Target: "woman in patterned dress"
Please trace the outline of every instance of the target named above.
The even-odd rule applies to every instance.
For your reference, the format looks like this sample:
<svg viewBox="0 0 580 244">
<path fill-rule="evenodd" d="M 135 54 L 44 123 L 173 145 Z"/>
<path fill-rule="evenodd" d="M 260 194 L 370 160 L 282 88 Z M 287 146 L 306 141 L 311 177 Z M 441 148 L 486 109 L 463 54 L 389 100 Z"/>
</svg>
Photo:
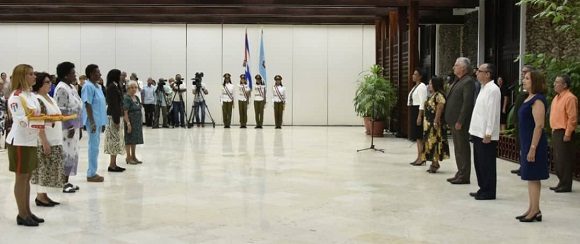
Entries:
<svg viewBox="0 0 580 244">
<path fill-rule="evenodd" d="M 122 99 L 123 97 L 121 87 L 120 88 L 121 71 L 117 69 L 113 69 L 108 72 L 106 94 L 108 120 L 109 126 L 106 127 L 105 134 L 105 146 L 104 153 L 110 155 L 110 161 L 108 169 L 109 172 L 122 172 L 126 169 L 118 166 L 117 167 L 116 156 L 124 154 L 124 144 L 122 127 L 121 123 L 122 109 Z"/>
<path fill-rule="evenodd" d="M 428 88 L 432 95 L 425 103 L 425 113 L 423 125 L 424 127 L 424 134 L 425 150 L 423 151 L 422 160 L 427 161 L 433 161 L 427 172 L 432 173 L 436 173 L 439 168 L 440 168 L 439 161 L 449 158 L 449 147 L 446 133 L 442 121 L 441 121 L 446 100 L 445 101 L 443 79 L 438 77 L 433 77 L 430 82 Z"/>
<path fill-rule="evenodd" d="M 44 154 L 42 147 L 37 147 L 38 167 L 32 174 L 31 180 L 32 184 L 38 185 L 37 195 L 35 202 L 37 206 L 48 207 L 52 207 L 59 204 L 48 197 L 47 192 L 48 188 L 62 188 L 64 185 L 64 166 L 62 142 L 62 122 L 45 122 L 45 134 L 50 147 L 50 152 L 48 155 Z M 40 105 L 41 110 L 41 114 L 54 115 L 60 115 L 61 112 L 56 101 L 48 95 L 52 84 L 49 74 L 45 73 L 36 73 L 36 82 L 32 89 L 35 93 Z"/>
<path fill-rule="evenodd" d="M 130 81 L 127 86 L 127 95 L 125 95 L 123 101 L 123 105 L 125 125 L 125 147 L 127 155 L 126 160 L 128 164 L 141 164 L 142 162 L 136 158 L 136 145 L 143 144 L 142 124 L 142 114 L 141 110 L 142 106 L 141 102 L 136 95 L 138 90 L 138 83 L 134 81 Z"/>
<path fill-rule="evenodd" d="M 81 116 L 83 104 L 79 94 L 73 84 L 76 82 L 76 74 L 74 64 L 67 62 L 63 62 L 57 66 L 57 74 L 59 82 L 56 87 L 55 95 L 55 99 L 63 115 L 71 115 L 76 114 L 77 118 L 73 120 L 65 121 L 62 124 L 64 168 L 64 182 L 63 193 L 73 193 L 80 189 L 79 187 L 74 185 L 69 182 L 69 176 L 75 176 L 77 172 L 79 157 L 79 142 L 81 135 L 80 129 L 82 126 L 82 120 Z"/>
</svg>

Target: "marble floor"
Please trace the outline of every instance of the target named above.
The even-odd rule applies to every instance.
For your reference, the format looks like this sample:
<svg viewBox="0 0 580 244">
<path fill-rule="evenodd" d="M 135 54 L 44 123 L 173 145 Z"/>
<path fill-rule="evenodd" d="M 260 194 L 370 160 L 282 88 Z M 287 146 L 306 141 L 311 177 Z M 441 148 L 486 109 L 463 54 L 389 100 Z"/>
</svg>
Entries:
<svg viewBox="0 0 580 244">
<path fill-rule="evenodd" d="M 283 131 L 267 127 L 263 130 L 210 128 L 144 130 L 146 144 L 138 147 L 138 155 L 144 164 L 135 166 L 120 164 L 128 169 L 125 173 L 106 173 L 108 155 L 101 154 L 99 171 L 105 178 L 105 183 L 89 183 L 85 182 L 86 160 L 86 140 L 82 144 L 80 174 L 70 179 L 82 189 L 74 194 L 50 193 L 51 197 L 63 204 L 53 208 L 32 207 L 33 212 L 47 220 L 38 228 L 17 227 L 15 221 L 17 211 L 13 195 L 13 174 L 9 172 L 6 152 L 0 153 L 0 243 L 577 243 L 580 238 L 580 194 L 577 181 L 572 194 L 556 194 L 546 188 L 556 183 L 555 175 L 543 183 L 541 205 L 545 220 L 541 223 L 519 223 L 513 218 L 527 208 L 527 184 L 508 172 L 517 165 L 498 159 L 498 199 L 494 201 L 477 201 L 467 195 L 476 189 L 476 180 L 473 172 L 470 185 L 451 185 L 444 180 L 454 174 L 455 160 L 444 160 L 440 173 L 433 175 L 425 173 L 426 167 L 412 167 L 407 163 L 414 159 L 415 145 L 404 139 L 390 137 L 375 139 L 377 147 L 385 149 L 385 154 L 369 151 L 357 153 L 355 149 L 367 147 L 370 141 L 361 127 L 284 127 Z"/>
</svg>

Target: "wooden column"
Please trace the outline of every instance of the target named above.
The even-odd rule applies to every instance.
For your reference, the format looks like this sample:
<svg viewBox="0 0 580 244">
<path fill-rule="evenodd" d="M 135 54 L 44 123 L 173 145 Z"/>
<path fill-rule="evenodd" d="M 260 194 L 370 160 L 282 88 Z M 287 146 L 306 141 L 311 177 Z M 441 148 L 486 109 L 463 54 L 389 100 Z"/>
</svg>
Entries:
<svg viewBox="0 0 580 244">
<path fill-rule="evenodd" d="M 375 63 L 381 65 L 382 65 L 384 61 L 383 60 L 384 57 L 383 52 L 384 52 L 382 44 L 383 40 L 382 31 L 382 26 L 381 19 L 376 19 L 375 22 L 375 41 L 376 59 Z M 362 67 L 365 69 L 368 67 Z"/>
<path fill-rule="evenodd" d="M 409 22 L 408 27 L 409 32 L 408 51 L 408 80 L 409 88 L 414 86 L 414 82 L 412 81 L 412 77 L 413 71 L 418 65 L 419 54 L 418 49 L 418 1 L 409 0 L 408 17 Z"/>
<path fill-rule="evenodd" d="M 399 62 L 394 60 L 394 55 L 393 57 L 394 52 L 398 52 L 398 50 L 395 50 L 395 41 L 397 41 L 398 33 L 398 12 L 396 11 L 391 11 L 389 12 L 388 31 L 388 44 L 389 54 L 388 52 L 389 67 L 385 67 L 389 69 L 389 80 L 395 84 L 396 84 L 395 69 L 394 62 Z"/>
</svg>

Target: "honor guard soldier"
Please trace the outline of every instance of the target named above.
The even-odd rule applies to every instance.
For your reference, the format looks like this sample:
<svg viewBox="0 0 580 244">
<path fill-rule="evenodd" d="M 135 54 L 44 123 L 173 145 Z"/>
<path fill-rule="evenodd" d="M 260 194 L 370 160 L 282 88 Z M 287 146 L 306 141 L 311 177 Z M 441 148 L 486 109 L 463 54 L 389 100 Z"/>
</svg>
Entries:
<svg viewBox="0 0 580 244">
<path fill-rule="evenodd" d="M 238 102 L 239 106 L 240 124 L 240 128 L 246 128 L 247 120 L 247 114 L 248 106 L 251 94 L 251 90 L 248 85 L 246 79 L 245 74 L 241 74 L 243 75 L 240 75 L 240 83 L 238 87 Z"/>
<path fill-rule="evenodd" d="M 230 128 L 231 120 L 232 116 L 232 112 L 234 101 L 234 86 L 231 81 L 231 76 L 229 73 L 225 73 L 223 77 L 224 77 L 223 86 L 221 95 L 222 111 L 223 116 L 224 128 Z"/>
<path fill-rule="evenodd" d="M 266 88 L 263 83 L 263 81 L 261 75 L 256 75 L 255 77 L 256 81 L 256 85 L 254 89 L 256 91 L 254 95 L 254 109 L 255 111 L 256 129 L 261 129 L 263 124 L 264 112 L 265 105 L 266 101 Z"/>
<path fill-rule="evenodd" d="M 274 103 L 275 121 L 275 128 L 280 130 L 283 122 L 283 113 L 285 106 L 286 98 L 285 89 L 283 86 L 282 82 L 282 78 L 279 74 L 274 77 L 275 82 L 275 86 L 273 87 L 274 93 L 273 99 Z"/>
</svg>

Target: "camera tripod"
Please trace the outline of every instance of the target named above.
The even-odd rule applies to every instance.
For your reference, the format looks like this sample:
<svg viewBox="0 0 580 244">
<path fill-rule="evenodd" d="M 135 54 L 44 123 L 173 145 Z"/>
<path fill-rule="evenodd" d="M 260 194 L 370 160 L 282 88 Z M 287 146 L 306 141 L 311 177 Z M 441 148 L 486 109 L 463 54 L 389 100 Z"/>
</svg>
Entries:
<svg viewBox="0 0 580 244">
<path fill-rule="evenodd" d="M 196 88 L 196 96 L 201 96 L 201 101 L 203 101 L 202 105 L 200 106 L 203 106 L 202 110 L 205 109 L 210 118 L 212 125 L 213 128 L 215 128 L 215 122 L 207 105 L 205 102 L 205 98 L 204 96 L 201 88 Z M 187 123 L 188 128 L 190 128 L 194 126 L 194 118 L 199 114 L 195 114 L 195 97 L 194 100 L 194 105 L 192 105 L 189 118 L 188 117 Z M 205 125 L 205 121 L 203 121 L 204 123 Z"/>
<path fill-rule="evenodd" d="M 185 108 L 185 102 L 183 101 L 183 97 L 180 93 L 180 85 L 182 84 L 177 84 L 177 90 L 174 95 L 171 101 L 171 105 L 172 104 L 169 110 L 170 112 L 171 110 L 173 114 L 174 113 L 178 112 L 174 110 L 172 111 L 172 109 L 175 109 L 173 105 L 173 101 L 174 101 L 176 96 L 179 94 L 179 103 L 183 105 L 183 110 L 184 116 L 183 114 L 184 122 L 183 120 L 184 125 L 183 125 L 184 127 L 186 122 L 185 120 L 187 117 L 187 112 Z M 173 121 L 173 127 L 178 127 L 182 125 L 176 125 L 180 122 L 178 121 Z M 179 114 L 177 117 L 179 121 Z M 174 118 L 176 117 L 174 116 L 173 116 Z"/>
</svg>

